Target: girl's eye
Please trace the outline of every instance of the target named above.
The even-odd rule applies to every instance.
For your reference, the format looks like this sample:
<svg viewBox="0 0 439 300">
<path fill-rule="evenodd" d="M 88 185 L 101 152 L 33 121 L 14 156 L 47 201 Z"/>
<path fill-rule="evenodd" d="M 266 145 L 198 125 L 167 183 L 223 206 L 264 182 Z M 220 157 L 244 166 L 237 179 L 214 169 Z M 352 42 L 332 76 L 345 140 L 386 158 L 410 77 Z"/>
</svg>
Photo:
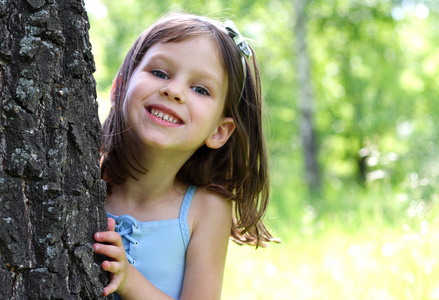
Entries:
<svg viewBox="0 0 439 300">
<path fill-rule="evenodd" d="M 164 72 L 157 70 L 155 70 L 151 72 L 153 75 L 161 79 L 169 79 L 169 78 Z"/>
<path fill-rule="evenodd" d="M 206 89 L 201 87 L 196 86 L 191 88 L 197 93 L 203 95 L 207 95 L 208 97 L 209 93 Z"/>
</svg>

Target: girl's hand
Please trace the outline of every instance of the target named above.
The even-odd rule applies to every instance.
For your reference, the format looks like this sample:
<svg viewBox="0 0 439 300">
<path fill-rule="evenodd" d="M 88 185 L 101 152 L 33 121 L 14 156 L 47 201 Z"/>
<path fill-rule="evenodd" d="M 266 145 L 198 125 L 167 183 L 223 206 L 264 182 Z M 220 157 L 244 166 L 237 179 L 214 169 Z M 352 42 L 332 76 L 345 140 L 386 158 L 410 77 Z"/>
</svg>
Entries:
<svg viewBox="0 0 439 300">
<path fill-rule="evenodd" d="M 121 236 L 115 231 L 115 220 L 111 218 L 108 218 L 108 231 L 95 233 L 94 237 L 97 242 L 93 246 L 95 253 L 101 254 L 107 256 L 111 260 L 105 260 L 101 265 L 102 269 L 110 273 L 109 280 L 110 278 L 109 284 L 104 289 L 103 295 L 106 296 L 116 291 L 122 290 L 125 286 L 127 282 L 128 270 L 130 266 L 128 263 Z"/>
</svg>

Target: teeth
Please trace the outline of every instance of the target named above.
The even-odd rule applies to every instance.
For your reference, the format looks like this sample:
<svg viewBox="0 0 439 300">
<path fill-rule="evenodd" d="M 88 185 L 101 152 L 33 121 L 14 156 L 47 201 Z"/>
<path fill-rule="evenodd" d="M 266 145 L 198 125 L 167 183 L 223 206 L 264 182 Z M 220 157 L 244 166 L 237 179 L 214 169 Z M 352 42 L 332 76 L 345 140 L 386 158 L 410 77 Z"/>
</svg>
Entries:
<svg viewBox="0 0 439 300">
<path fill-rule="evenodd" d="M 173 118 L 173 117 L 166 114 L 160 111 L 153 109 L 151 109 L 151 114 L 165 121 L 175 124 L 179 121 L 178 120 Z"/>
</svg>

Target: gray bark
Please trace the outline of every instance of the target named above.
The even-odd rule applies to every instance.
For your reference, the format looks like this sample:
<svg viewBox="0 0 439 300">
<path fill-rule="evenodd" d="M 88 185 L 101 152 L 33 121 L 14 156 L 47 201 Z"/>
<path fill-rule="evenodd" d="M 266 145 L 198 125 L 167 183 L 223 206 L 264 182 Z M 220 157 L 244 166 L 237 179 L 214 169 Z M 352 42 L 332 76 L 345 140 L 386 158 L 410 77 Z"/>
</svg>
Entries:
<svg viewBox="0 0 439 300">
<path fill-rule="evenodd" d="M 0 0 L 0 7 L 0 229 L 0 299 L 100 299 L 107 278 L 92 250 L 93 233 L 106 228 L 106 219 L 104 206 L 105 192 L 98 165 L 100 126 L 98 118 L 95 87 L 93 76 L 94 66 L 88 34 L 89 23 L 82 0 Z"/>
<path fill-rule="evenodd" d="M 318 153 L 313 119 L 313 99 L 310 70 L 310 60 L 307 48 L 307 15 L 305 9 L 309 0 L 295 0 L 295 10 L 296 22 L 294 27 L 297 63 L 297 83 L 298 105 L 300 112 L 300 126 L 303 148 L 305 157 L 306 175 L 307 184 L 311 192 L 318 192 L 321 187 L 321 177 L 317 157 Z"/>
</svg>

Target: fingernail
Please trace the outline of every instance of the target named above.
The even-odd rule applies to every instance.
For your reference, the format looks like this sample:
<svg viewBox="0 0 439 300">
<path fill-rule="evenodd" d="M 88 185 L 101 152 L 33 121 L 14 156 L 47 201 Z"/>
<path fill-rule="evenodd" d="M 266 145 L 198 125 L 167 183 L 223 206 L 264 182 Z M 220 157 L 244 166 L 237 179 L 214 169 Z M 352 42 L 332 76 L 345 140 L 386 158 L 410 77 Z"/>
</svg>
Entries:
<svg viewBox="0 0 439 300">
<path fill-rule="evenodd" d="M 99 239 L 100 237 L 100 233 L 96 233 L 95 236 L 96 239 Z"/>
</svg>

